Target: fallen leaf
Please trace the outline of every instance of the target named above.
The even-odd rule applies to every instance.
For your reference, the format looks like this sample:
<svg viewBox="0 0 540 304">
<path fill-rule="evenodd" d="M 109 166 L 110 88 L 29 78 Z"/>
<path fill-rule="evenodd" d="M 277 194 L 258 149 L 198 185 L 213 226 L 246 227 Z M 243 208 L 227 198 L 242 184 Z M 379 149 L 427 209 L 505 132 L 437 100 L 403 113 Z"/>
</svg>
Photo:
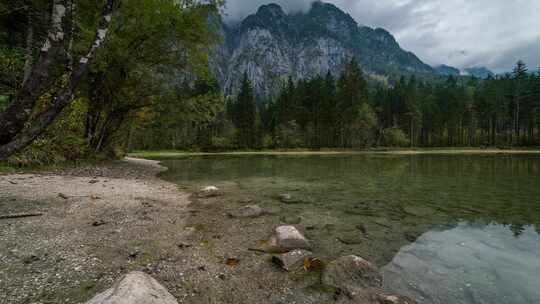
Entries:
<svg viewBox="0 0 540 304">
<path fill-rule="evenodd" d="M 240 261 L 238 259 L 234 258 L 228 258 L 225 263 L 228 266 L 233 267 L 238 265 Z"/>
<path fill-rule="evenodd" d="M 311 269 L 317 269 L 322 268 L 322 261 L 317 258 L 310 257 L 306 257 L 304 260 L 304 269 L 307 271 Z"/>
</svg>

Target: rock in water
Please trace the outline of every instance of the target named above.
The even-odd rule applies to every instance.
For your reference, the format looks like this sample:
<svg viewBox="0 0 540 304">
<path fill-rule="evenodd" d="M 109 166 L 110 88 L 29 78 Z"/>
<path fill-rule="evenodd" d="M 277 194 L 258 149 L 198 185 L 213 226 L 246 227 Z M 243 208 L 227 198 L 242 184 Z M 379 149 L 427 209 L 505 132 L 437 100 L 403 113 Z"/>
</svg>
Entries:
<svg viewBox="0 0 540 304">
<path fill-rule="evenodd" d="M 109 289 L 89 300 L 86 304 L 178 304 L 177 300 L 162 286 L 154 279 L 145 273 L 139 272 L 131 272 L 118 281 Z"/>
<path fill-rule="evenodd" d="M 383 304 L 417 304 L 417 302 L 416 301 L 404 296 L 392 294 L 378 294 L 376 297 L 378 301 L 378 303 Z"/>
<path fill-rule="evenodd" d="M 282 253 L 297 249 L 304 249 L 308 250 L 312 247 L 307 239 L 296 227 L 292 226 L 280 226 L 275 229 L 275 235 L 271 239 L 269 243 L 274 249 L 274 251 Z"/>
<path fill-rule="evenodd" d="M 208 198 L 215 197 L 219 196 L 223 194 L 218 187 L 212 186 L 205 186 L 207 187 L 203 187 L 197 194 L 198 197 L 201 198 Z"/>
<path fill-rule="evenodd" d="M 313 256 L 312 252 L 305 250 L 293 250 L 293 251 L 286 253 L 274 256 L 272 259 L 273 262 L 278 265 L 282 268 L 287 271 L 292 271 L 296 269 L 296 268 L 300 268 L 304 266 L 304 260 Z"/>
<path fill-rule="evenodd" d="M 265 213 L 263 209 L 260 206 L 256 205 L 247 205 L 236 210 L 232 210 L 227 213 L 230 217 L 237 218 L 253 218 L 261 216 Z"/>
<path fill-rule="evenodd" d="M 324 270 L 322 276 L 322 283 L 328 286 L 336 288 L 350 295 L 354 295 L 366 290 L 374 288 L 381 288 L 382 284 L 382 276 L 379 272 L 376 266 L 375 266 L 361 257 L 351 255 L 342 257 L 334 261 L 330 262 Z"/>
</svg>

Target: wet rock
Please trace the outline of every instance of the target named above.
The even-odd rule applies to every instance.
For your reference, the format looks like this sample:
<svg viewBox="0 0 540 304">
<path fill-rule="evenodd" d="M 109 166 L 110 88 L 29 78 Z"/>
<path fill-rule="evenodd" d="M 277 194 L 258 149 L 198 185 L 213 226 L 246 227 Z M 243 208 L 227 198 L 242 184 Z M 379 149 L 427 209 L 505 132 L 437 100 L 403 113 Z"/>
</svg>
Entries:
<svg viewBox="0 0 540 304">
<path fill-rule="evenodd" d="M 292 226 L 280 226 L 275 229 L 275 234 L 271 238 L 269 242 L 269 247 L 272 252 L 282 253 L 297 249 L 304 249 L 309 250 L 311 247 L 310 243 L 307 239 L 296 227 Z"/>
<path fill-rule="evenodd" d="M 161 285 L 154 279 L 148 275 L 142 272 L 131 272 L 118 281 L 109 289 L 89 300 L 86 304 L 178 304 L 177 300 Z"/>
<path fill-rule="evenodd" d="M 415 233 L 410 232 L 406 232 L 405 234 L 404 232 L 404 236 L 406 240 L 412 243 L 417 242 L 415 241 L 419 238 L 418 237 Z"/>
<path fill-rule="evenodd" d="M 313 204 L 314 202 L 314 200 L 312 198 L 308 197 L 295 197 L 290 194 L 286 193 L 287 194 L 280 194 L 278 197 L 281 202 L 287 204 Z"/>
<path fill-rule="evenodd" d="M 207 187 L 203 187 L 197 194 L 198 197 L 201 198 L 206 198 L 217 197 L 223 195 L 223 194 L 218 187 L 214 186 L 205 186 Z"/>
<path fill-rule="evenodd" d="M 375 303 L 382 304 L 417 304 L 417 302 L 416 301 L 404 296 L 392 294 L 377 294 L 376 297 L 377 302 Z"/>
<path fill-rule="evenodd" d="M 291 204 L 296 203 L 296 202 L 290 194 L 280 194 L 278 197 L 280 201 L 287 204 Z"/>
<path fill-rule="evenodd" d="M 363 233 L 365 235 L 367 234 L 367 230 L 366 226 L 362 223 L 358 224 L 354 227 Z"/>
<path fill-rule="evenodd" d="M 324 270 L 322 276 L 322 282 L 323 284 L 337 289 L 350 296 L 353 296 L 360 293 L 364 290 L 372 288 L 380 288 L 382 285 L 382 276 L 379 272 L 376 266 L 362 258 L 354 255 L 349 255 L 330 262 Z"/>
<path fill-rule="evenodd" d="M 272 257 L 272 262 L 273 262 L 282 268 L 287 271 L 292 271 L 299 268 L 303 267 L 305 259 L 313 256 L 312 252 L 305 250 L 294 250 L 289 252 L 278 255 Z"/>
<path fill-rule="evenodd" d="M 354 231 L 352 232 L 345 233 L 337 237 L 338 241 L 339 241 L 344 244 L 349 245 L 355 245 L 360 244 L 365 240 L 359 232 Z"/>
<path fill-rule="evenodd" d="M 228 215 L 233 218 L 253 218 L 261 216 L 265 214 L 265 212 L 260 206 L 256 205 L 248 205 L 242 207 L 238 209 L 227 212 Z"/>
</svg>

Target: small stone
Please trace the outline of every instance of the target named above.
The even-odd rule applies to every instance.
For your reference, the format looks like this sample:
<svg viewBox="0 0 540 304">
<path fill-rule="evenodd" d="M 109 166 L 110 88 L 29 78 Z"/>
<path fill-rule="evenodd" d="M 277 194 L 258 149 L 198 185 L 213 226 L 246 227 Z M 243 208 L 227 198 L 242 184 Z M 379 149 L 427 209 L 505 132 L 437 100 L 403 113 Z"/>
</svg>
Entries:
<svg viewBox="0 0 540 304">
<path fill-rule="evenodd" d="M 416 241 L 418 238 L 415 234 L 407 232 L 403 234 L 405 235 L 404 236 L 406 240 L 412 243 L 416 242 Z"/>
<path fill-rule="evenodd" d="M 300 250 L 295 250 L 285 253 L 278 255 L 273 256 L 272 259 L 273 262 L 282 268 L 287 271 L 291 271 L 302 267 L 306 258 L 312 257 L 312 252 L 306 250 L 302 250 L 298 249 Z"/>
<path fill-rule="evenodd" d="M 66 200 L 70 198 L 65 194 L 61 193 L 60 193 L 57 195 L 61 198 Z"/>
<path fill-rule="evenodd" d="M 378 301 L 379 304 L 414 304 L 418 303 L 416 301 L 404 296 L 392 294 L 378 294 L 376 297 Z"/>
<path fill-rule="evenodd" d="M 263 209 L 260 206 L 256 205 L 248 205 L 240 208 L 236 210 L 232 210 L 226 213 L 231 217 L 236 218 L 253 218 L 261 216 L 265 213 Z"/>
<path fill-rule="evenodd" d="M 203 187 L 197 194 L 198 197 L 201 198 L 208 198 L 220 196 L 223 194 L 218 187 L 214 186 L 205 186 L 207 187 Z"/>
<path fill-rule="evenodd" d="M 88 182 L 90 184 L 95 184 L 99 182 L 99 180 L 93 179 Z"/>
<path fill-rule="evenodd" d="M 367 230 L 366 226 L 362 223 L 358 224 L 354 227 L 357 229 L 363 233 L 363 234 L 367 234 Z"/>
<path fill-rule="evenodd" d="M 280 226 L 275 229 L 275 235 L 270 239 L 269 244 L 270 246 L 275 252 L 282 253 L 297 249 L 304 249 L 309 250 L 311 247 L 310 243 L 307 239 L 296 227 L 292 226 Z"/>
<path fill-rule="evenodd" d="M 351 233 L 346 233 L 337 237 L 338 241 L 339 241 L 344 244 L 349 245 L 354 245 L 361 244 L 363 241 L 363 239 L 359 232 L 353 232 Z"/>
<path fill-rule="evenodd" d="M 324 270 L 322 276 L 322 282 L 323 284 L 340 290 L 350 295 L 358 294 L 358 290 L 362 290 L 372 288 L 381 288 L 382 284 L 382 276 L 379 272 L 376 266 L 362 258 L 354 255 L 349 255 L 330 262 Z"/>
</svg>

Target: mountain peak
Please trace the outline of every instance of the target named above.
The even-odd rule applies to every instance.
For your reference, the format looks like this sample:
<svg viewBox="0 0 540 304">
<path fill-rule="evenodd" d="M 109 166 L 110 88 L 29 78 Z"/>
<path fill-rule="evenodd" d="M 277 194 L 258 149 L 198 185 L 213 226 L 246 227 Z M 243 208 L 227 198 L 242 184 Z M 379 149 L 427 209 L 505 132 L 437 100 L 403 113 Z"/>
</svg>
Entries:
<svg viewBox="0 0 540 304">
<path fill-rule="evenodd" d="M 282 7 L 279 5 L 275 3 L 271 3 L 266 5 L 262 5 L 258 10 L 256 14 L 260 16 L 265 16 L 278 18 L 286 15 Z"/>
</svg>

